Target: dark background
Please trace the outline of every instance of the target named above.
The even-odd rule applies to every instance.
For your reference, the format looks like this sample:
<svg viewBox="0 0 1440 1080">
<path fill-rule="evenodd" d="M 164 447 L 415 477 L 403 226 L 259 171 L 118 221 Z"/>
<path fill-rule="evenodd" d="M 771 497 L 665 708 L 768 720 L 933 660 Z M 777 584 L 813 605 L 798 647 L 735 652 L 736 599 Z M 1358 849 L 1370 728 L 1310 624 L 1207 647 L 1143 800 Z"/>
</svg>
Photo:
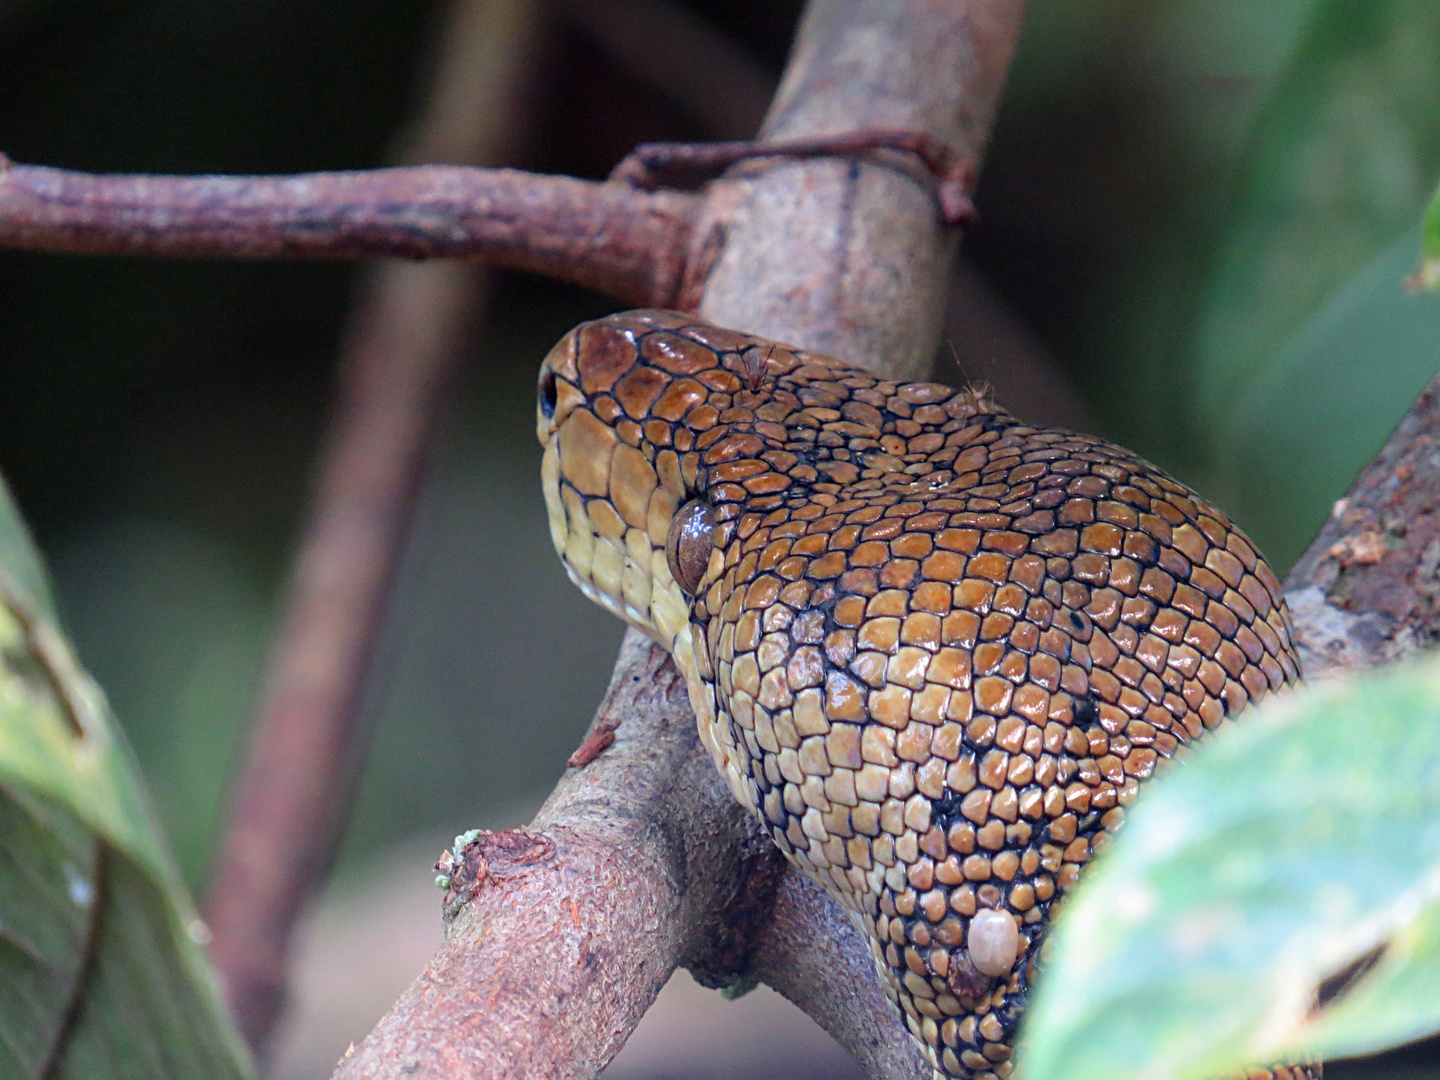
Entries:
<svg viewBox="0 0 1440 1080">
<path fill-rule="evenodd" d="M 1440 298 L 1405 296 L 1398 283 L 1414 264 L 1419 213 L 1440 172 L 1440 5 L 1432 0 L 1035 0 L 978 198 L 982 221 L 965 239 L 966 272 L 1008 335 L 976 342 L 961 312 L 946 376 L 995 380 L 1006 397 L 1005 348 L 1018 349 L 1070 411 L 1198 486 L 1255 536 L 1283 572 L 1440 362 Z M 132 740 L 189 883 L 202 890 L 218 819 L 261 669 L 335 382 L 334 360 L 357 269 L 338 265 L 178 263 L 0 254 L 0 465 L 49 560 L 65 622 Z M 440 435 L 370 694 L 375 743 L 339 876 L 356 880 L 390 846 L 418 835 L 435 851 L 463 827 L 521 818 L 555 782 L 602 692 L 622 627 L 571 589 L 548 545 L 531 414 L 534 370 L 551 343 L 574 322 L 615 308 L 610 300 L 520 275 L 503 275 Z M 0 148 L 14 160 L 97 171 L 276 172 L 377 166 L 391 160 L 402 125 L 418 111 L 442 4 L 385 0 L 0 0 Z M 713 138 L 715 131 L 558 14 L 541 54 L 526 167 L 600 178 L 638 140 Z M 683 4 L 743 48 L 760 71 L 779 75 L 800 5 L 795 0 L 692 0 Z"/>
</svg>

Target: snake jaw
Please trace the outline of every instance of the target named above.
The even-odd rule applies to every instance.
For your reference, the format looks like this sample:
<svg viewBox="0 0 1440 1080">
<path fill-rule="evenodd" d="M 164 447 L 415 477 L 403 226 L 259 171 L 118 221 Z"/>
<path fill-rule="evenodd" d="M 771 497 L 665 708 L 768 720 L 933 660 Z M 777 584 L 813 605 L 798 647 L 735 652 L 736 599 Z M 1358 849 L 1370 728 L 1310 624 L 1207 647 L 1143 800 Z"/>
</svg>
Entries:
<svg viewBox="0 0 1440 1080">
<path fill-rule="evenodd" d="M 738 801 L 752 810 L 784 853 L 847 908 L 868 939 L 887 990 L 933 1065 L 960 1080 L 1010 1080 L 1011 1050 L 1052 906 L 1123 820 L 1124 810 L 1156 767 L 1247 704 L 1299 676 L 1280 582 L 1223 514 L 1131 453 L 1089 436 L 1028 428 L 972 390 L 886 382 L 863 370 L 667 312 L 634 312 L 585 324 L 568 334 L 542 365 L 537 421 L 551 534 L 572 579 L 591 597 L 668 648 L 686 679 L 701 739 Z M 698 551 L 683 560 L 684 592 L 673 578 L 664 547 L 678 509 L 714 515 L 713 549 L 697 581 Z"/>
</svg>

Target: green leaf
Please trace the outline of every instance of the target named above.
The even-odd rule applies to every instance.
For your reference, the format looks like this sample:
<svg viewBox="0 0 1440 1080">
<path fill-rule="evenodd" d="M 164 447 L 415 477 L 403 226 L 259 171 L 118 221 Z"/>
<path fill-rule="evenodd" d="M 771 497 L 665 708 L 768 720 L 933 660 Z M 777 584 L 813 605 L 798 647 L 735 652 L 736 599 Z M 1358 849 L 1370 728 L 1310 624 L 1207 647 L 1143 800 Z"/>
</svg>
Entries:
<svg viewBox="0 0 1440 1080">
<path fill-rule="evenodd" d="M 1406 283 L 1413 290 L 1440 291 L 1440 188 L 1437 189 L 1428 206 L 1422 222 L 1422 234 L 1421 257 L 1416 271 Z"/>
<path fill-rule="evenodd" d="M 1420 240 L 1413 229 L 1338 289 L 1285 343 L 1216 427 L 1215 478 L 1204 489 L 1243 525 L 1274 566 L 1290 565 L 1303 551 L 1365 462 L 1371 459 L 1440 366 L 1440 296 L 1407 292 L 1400 283 L 1415 263 Z"/>
<path fill-rule="evenodd" d="M 1368 1053 L 1440 1030 L 1440 660 L 1433 656 L 1381 675 L 1330 683 L 1271 700 L 1158 781 L 1135 807 L 1123 830 L 1064 905 L 1044 959 L 1045 969 L 1022 1036 L 1021 1061 L 1031 1080 L 1129 1080 L 1209 1080 L 1252 1065 Z"/>
<path fill-rule="evenodd" d="M 0 499 L 0 1076 L 96 1080 L 111 1077 L 249 1079 L 254 1070 L 223 1006 L 201 945 L 204 930 L 163 845 L 128 751 L 110 717 L 102 694 L 80 668 L 47 612 L 26 591 L 44 588 L 44 574 L 8 497 Z"/>
<path fill-rule="evenodd" d="M 1343 283 L 1414 226 L 1440 170 L 1440 7 L 1431 0 L 1327 0 L 1315 11 L 1311 30 L 1255 133 L 1203 305 L 1195 340 L 1193 370 L 1200 421 L 1208 430 L 1223 422 L 1252 379 L 1265 371 L 1289 336 Z"/>
<path fill-rule="evenodd" d="M 11 577 L 19 591 L 30 600 L 49 621 L 58 624 L 48 576 L 35 548 L 29 531 L 17 510 L 7 484 L 0 477 L 0 564 Z"/>
</svg>

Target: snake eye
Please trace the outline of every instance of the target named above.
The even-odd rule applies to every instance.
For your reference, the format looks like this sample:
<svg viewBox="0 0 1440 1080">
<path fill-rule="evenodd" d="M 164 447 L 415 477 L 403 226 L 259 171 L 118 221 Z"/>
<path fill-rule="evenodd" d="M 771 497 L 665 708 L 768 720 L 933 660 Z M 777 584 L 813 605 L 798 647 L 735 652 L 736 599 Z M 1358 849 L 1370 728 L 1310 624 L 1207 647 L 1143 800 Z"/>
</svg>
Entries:
<svg viewBox="0 0 1440 1080">
<path fill-rule="evenodd" d="M 666 553 L 668 565 L 673 578 L 682 591 L 689 596 L 695 595 L 706 570 L 714 543 L 714 517 L 712 508 L 701 500 L 692 500 L 681 507 L 672 519 L 666 538 Z"/>
<path fill-rule="evenodd" d="M 557 401 L 557 385 L 555 373 L 547 368 L 542 374 L 539 384 L 538 391 L 539 404 L 543 417 L 548 420 L 554 417 Z"/>
</svg>

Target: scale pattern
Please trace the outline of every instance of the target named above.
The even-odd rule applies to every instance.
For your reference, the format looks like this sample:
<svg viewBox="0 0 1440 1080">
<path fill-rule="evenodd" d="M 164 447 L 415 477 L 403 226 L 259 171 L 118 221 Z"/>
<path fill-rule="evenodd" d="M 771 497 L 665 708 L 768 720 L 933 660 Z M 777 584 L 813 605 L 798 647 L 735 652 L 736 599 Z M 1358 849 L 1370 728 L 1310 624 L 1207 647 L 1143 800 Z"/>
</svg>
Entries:
<svg viewBox="0 0 1440 1080">
<path fill-rule="evenodd" d="M 666 646 L 686 676 L 704 742 L 738 799 L 759 817 L 782 850 L 848 908 L 867 934 L 886 985 L 933 1064 L 948 1077 L 1008 1080 L 1014 1038 L 1051 908 L 1118 826 L 1144 780 L 1192 741 L 1300 674 L 1280 583 L 1244 536 L 1214 507 L 1137 456 L 1093 436 L 1027 427 L 977 394 L 932 383 L 896 384 L 842 363 L 666 312 L 632 312 L 578 326 L 543 364 L 539 424 L 552 537 L 573 579 L 591 596 Z M 693 599 L 675 584 L 665 558 L 666 533 L 678 508 L 697 498 L 714 507 L 714 550 Z M 1014 919 L 1019 953 L 1006 974 L 986 978 L 969 956 L 971 921 L 986 908 Z"/>
</svg>

